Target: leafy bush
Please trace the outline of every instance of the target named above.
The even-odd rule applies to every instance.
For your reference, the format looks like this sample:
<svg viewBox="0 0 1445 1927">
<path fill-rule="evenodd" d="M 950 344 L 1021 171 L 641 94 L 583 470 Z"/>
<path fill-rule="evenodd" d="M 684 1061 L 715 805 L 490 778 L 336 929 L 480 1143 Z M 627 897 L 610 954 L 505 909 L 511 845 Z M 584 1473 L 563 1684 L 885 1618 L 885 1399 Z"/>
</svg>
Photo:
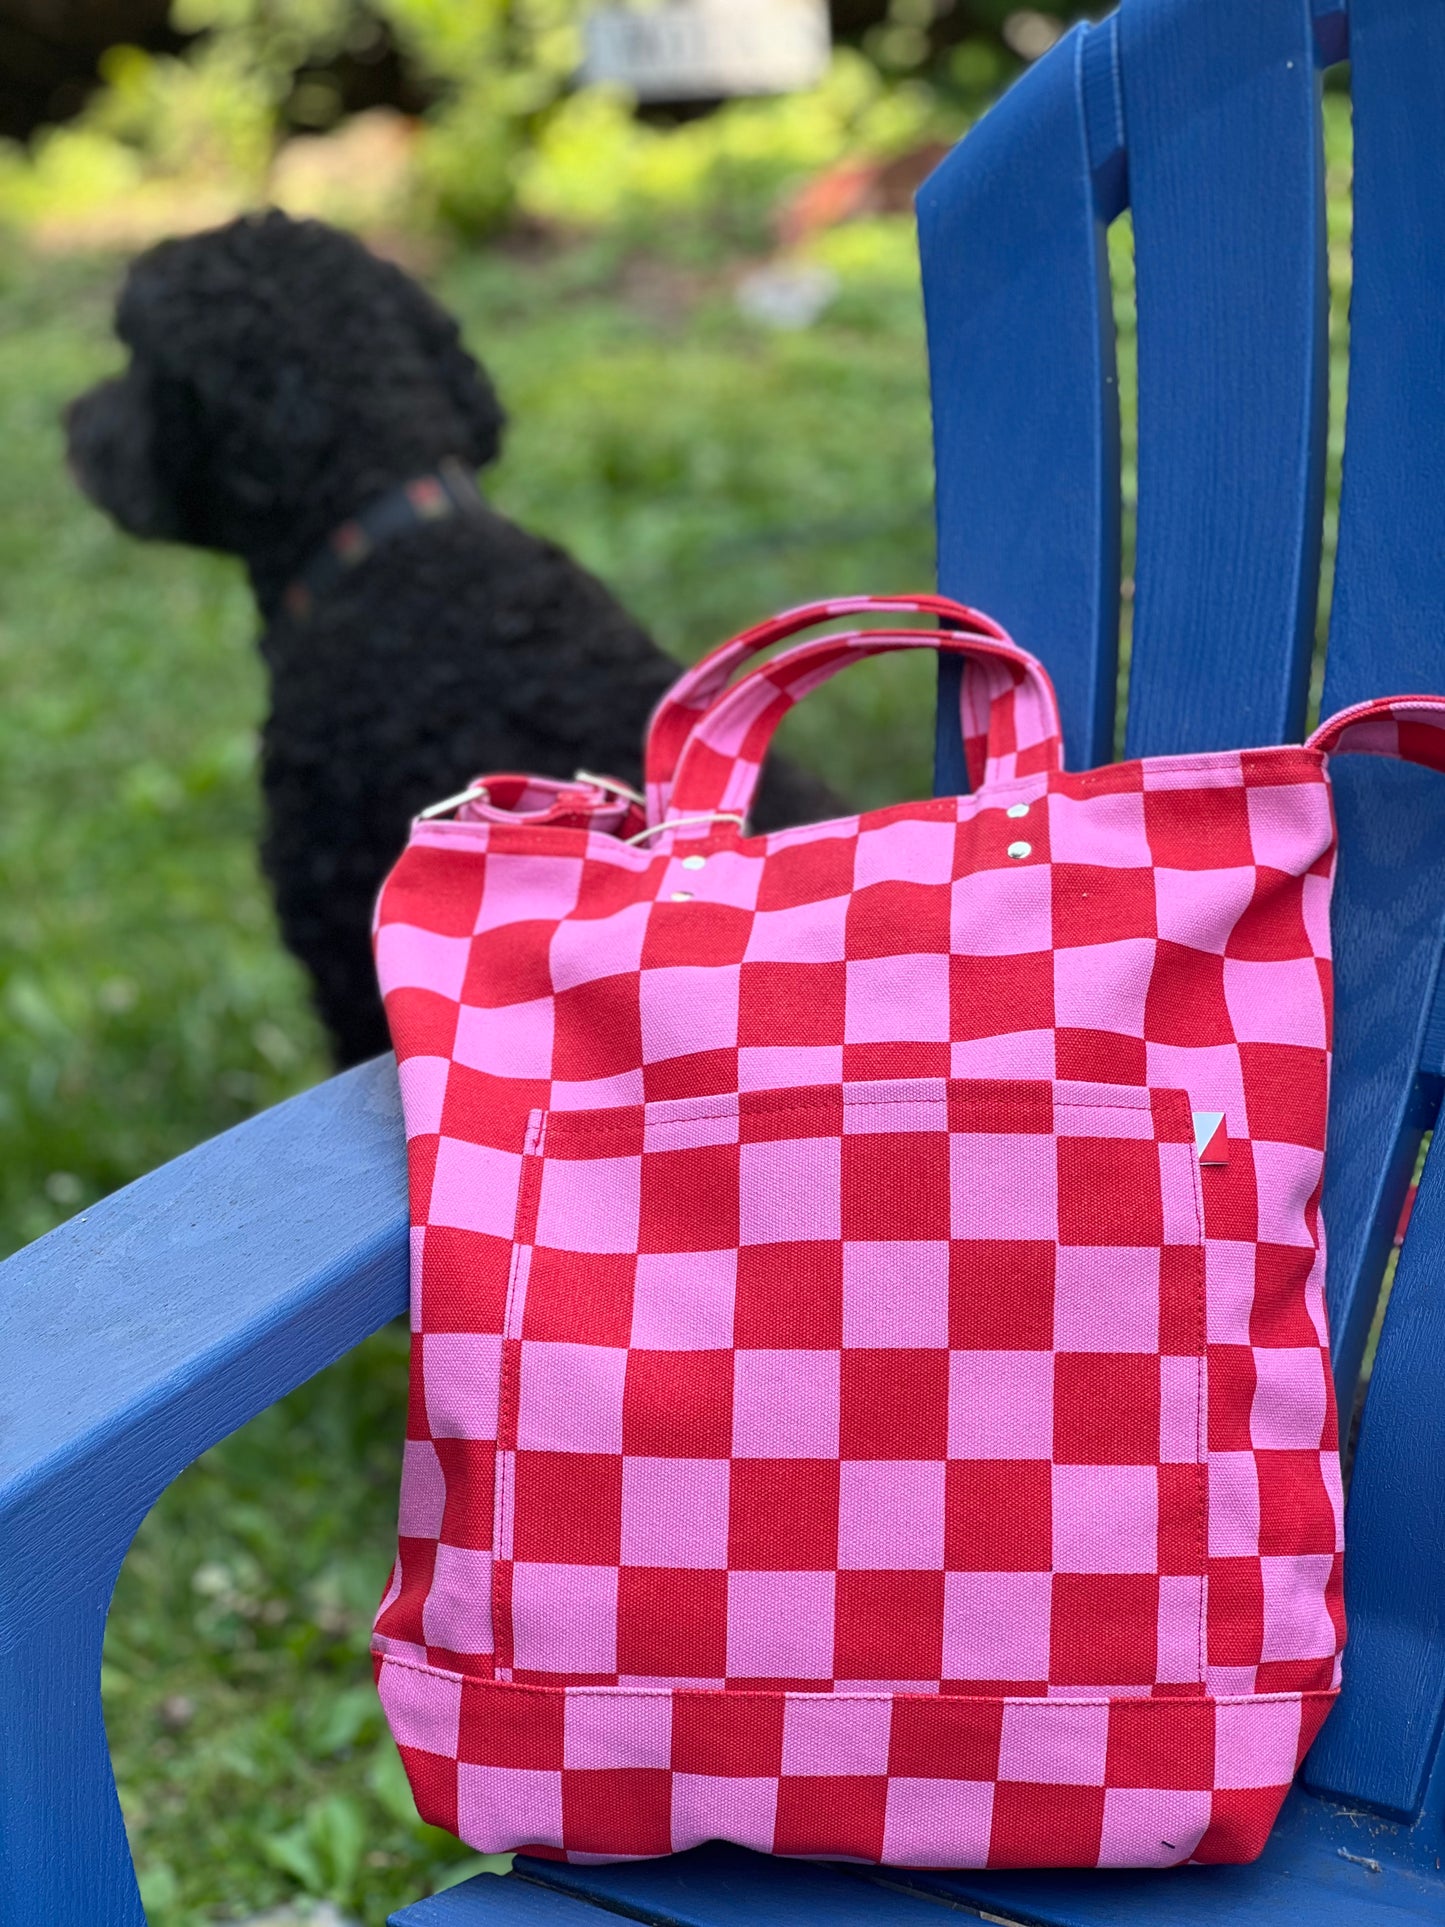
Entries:
<svg viewBox="0 0 1445 1927">
<path fill-rule="evenodd" d="M 319 76 L 346 52 L 384 29 L 418 84 L 434 98 L 416 147 L 412 215 L 474 234 L 495 230 L 518 210 L 568 225 L 647 228 L 660 216 L 725 239 L 762 240 L 771 201 L 792 181 L 847 154 L 892 154 L 927 133 L 959 131 L 959 108 L 997 86 L 1005 70 L 993 42 L 969 41 L 928 81 L 900 58 L 896 34 L 882 65 L 851 48 L 842 48 L 821 87 L 801 97 L 736 101 L 712 115 L 673 126 L 638 121 L 621 95 L 572 85 L 581 57 L 581 0 L 285 0 L 173 0 L 172 24 L 197 38 L 180 57 L 115 47 L 102 60 L 104 84 L 78 122 L 42 136 L 27 167 L 13 154 L 0 167 L 0 207 L 23 219 L 106 206 L 169 181 L 203 182 L 237 208 L 266 198 L 277 144 L 288 131 L 327 124 L 340 102 Z"/>
<path fill-rule="evenodd" d="M 558 106 L 517 169 L 517 195 L 526 213 L 574 227 L 613 227 L 625 236 L 694 251 L 766 244 L 770 217 L 785 189 L 843 158 L 890 157 L 932 134 L 962 131 L 930 90 L 917 83 L 890 87 L 861 55 L 840 49 L 824 82 L 810 93 L 777 100 L 739 100 L 704 118 L 666 129 L 638 121 L 623 98 L 602 89 L 578 91 Z"/>
<path fill-rule="evenodd" d="M 581 60 L 580 0 L 375 0 L 404 54 L 441 93 L 419 152 L 420 184 L 435 210 L 461 229 L 482 232 L 498 226 L 514 209 L 516 163 L 568 85 Z"/>
</svg>

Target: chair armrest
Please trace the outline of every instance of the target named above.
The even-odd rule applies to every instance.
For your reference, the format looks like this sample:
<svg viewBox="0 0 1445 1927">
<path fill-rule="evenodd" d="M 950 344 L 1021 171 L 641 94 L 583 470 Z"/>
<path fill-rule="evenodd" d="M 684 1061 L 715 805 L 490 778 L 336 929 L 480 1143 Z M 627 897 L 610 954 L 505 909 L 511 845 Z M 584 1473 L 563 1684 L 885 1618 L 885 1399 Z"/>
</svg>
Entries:
<svg viewBox="0 0 1445 1927">
<path fill-rule="evenodd" d="M 166 1485 L 202 1452 L 406 1309 L 408 1269 L 405 1155 L 395 1068 L 390 1057 L 360 1068 L 215 1139 L 99 1204 L 0 1266 L 0 1919 L 19 1927 L 138 1927 L 142 1920 L 114 1791 L 100 1710 L 99 1669 L 106 1611 L 119 1568 L 138 1525 Z"/>
</svg>

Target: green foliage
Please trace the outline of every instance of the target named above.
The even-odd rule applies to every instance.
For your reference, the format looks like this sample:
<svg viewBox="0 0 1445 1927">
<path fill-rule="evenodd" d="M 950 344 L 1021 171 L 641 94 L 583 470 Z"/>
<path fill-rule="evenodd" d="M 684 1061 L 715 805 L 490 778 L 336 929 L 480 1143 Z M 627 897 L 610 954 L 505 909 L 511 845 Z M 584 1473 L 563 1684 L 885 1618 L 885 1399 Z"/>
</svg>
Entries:
<svg viewBox="0 0 1445 1927">
<path fill-rule="evenodd" d="M 442 101 L 434 112 L 419 154 L 421 185 L 439 214 L 461 230 L 484 233 L 502 224 L 515 206 L 517 166 L 526 147 L 538 134 L 582 59 L 579 0 L 376 0 L 403 51 L 441 88 Z"/>
<path fill-rule="evenodd" d="M 962 118 L 950 118 L 934 94 L 920 84 L 889 86 L 861 55 L 842 49 L 821 86 L 809 93 L 779 100 L 739 100 L 704 118 L 666 129 L 637 121 L 625 99 L 600 88 L 576 92 L 560 104 L 518 164 L 516 180 L 519 203 L 527 213 L 574 228 L 605 229 L 697 258 L 767 245 L 772 216 L 785 190 L 841 159 L 885 158 L 904 151 L 925 137 L 962 132 Z"/>
<path fill-rule="evenodd" d="M 102 57 L 101 70 L 105 85 L 93 99 L 81 131 L 93 138 L 108 138 L 152 173 L 168 177 L 191 175 L 260 186 L 271 157 L 276 107 L 290 76 L 267 67 L 238 36 L 219 36 L 200 45 L 187 59 L 150 55 L 132 46 L 116 46 Z M 75 135 L 61 129 L 49 137 L 63 145 Z"/>
<path fill-rule="evenodd" d="M 173 23 L 198 37 L 182 56 L 151 55 L 133 47 L 114 47 L 103 61 L 104 84 L 78 122 L 43 136 L 28 163 L 13 151 L 0 157 L 0 207 L 23 221 L 104 210 L 168 182 L 226 197 L 226 212 L 267 198 L 277 145 L 287 131 L 328 124 L 340 104 L 321 78 L 296 79 L 387 28 L 409 70 L 437 96 L 416 144 L 410 214 L 470 234 L 490 234 L 520 211 L 576 228 L 614 227 L 628 236 L 655 235 L 658 219 L 667 221 L 684 248 L 764 243 L 774 202 L 785 187 L 841 157 L 894 154 L 924 136 L 960 132 L 961 111 L 924 80 L 886 72 L 855 50 L 841 50 L 822 86 L 800 97 L 737 101 L 710 116 L 673 127 L 639 122 L 621 96 L 572 85 L 582 54 L 579 0 L 173 0 Z M 998 56 L 982 43 L 956 52 L 959 103 L 1000 79 Z"/>
</svg>

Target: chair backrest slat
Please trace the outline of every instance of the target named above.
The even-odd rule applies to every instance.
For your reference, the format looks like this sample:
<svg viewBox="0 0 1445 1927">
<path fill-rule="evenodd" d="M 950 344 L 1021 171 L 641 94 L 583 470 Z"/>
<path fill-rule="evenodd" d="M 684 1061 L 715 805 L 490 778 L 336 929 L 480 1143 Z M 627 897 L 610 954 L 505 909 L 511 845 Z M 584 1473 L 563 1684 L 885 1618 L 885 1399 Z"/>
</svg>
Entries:
<svg viewBox="0 0 1445 1927">
<path fill-rule="evenodd" d="M 1384 689 L 1445 688 L 1445 174 L 1445 11 L 1436 0 L 1350 0 L 1350 44 L 1355 121 L 1354 244 L 1350 388 L 1340 534 L 1324 701 L 1328 711 Z M 1377 1283 L 1420 1138 L 1438 1108 L 1441 1077 L 1437 978 L 1445 897 L 1445 783 L 1427 773 L 1366 758 L 1339 758 L 1333 769 L 1343 852 L 1335 905 L 1338 1045 L 1324 1214 L 1331 1243 L 1329 1293 L 1340 1386 L 1352 1386 L 1375 1301 Z M 1445 1634 L 1440 1607 L 1445 1534 L 1445 1146 L 1433 1146 L 1376 1360 L 1354 1469 L 1347 1527 L 1346 1593 L 1351 1632 L 1342 1699 L 1309 1760 L 1308 1781 L 1320 1791 L 1411 1819 L 1421 1809 L 1445 1711 Z"/>
<path fill-rule="evenodd" d="M 1445 13 L 1435 0 L 1352 0 L 1350 52 L 1355 126 L 1351 360 L 1346 457 L 1325 697 L 1327 711 L 1413 682 L 1445 657 L 1445 207 Z"/>
<path fill-rule="evenodd" d="M 1323 163 L 1310 0 L 1125 0 L 1119 19 L 1138 310 L 1138 499 L 1136 588 L 1126 752 L 1147 755 L 1298 740 L 1304 719 L 1317 601 L 1327 403 L 1327 285 L 1324 248 Z"/>
<path fill-rule="evenodd" d="M 1126 200 L 1133 209 L 1139 318 L 1139 517 L 1126 753 L 1155 754 L 1296 739 L 1302 733 L 1316 610 L 1327 384 L 1326 273 L 1317 61 L 1351 56 L 1356 129 L 1355 246 L 1349 414 L 1325 709 L 1395 691 L 1445 688 L 1445 6 L 1438 0 L 1347 0 L 1329 0 L 1123 0 L 1118 17 L 1068 36 L 993 111 L 924 189 L 920 210 L 938 438 L 941 582 L 1001 616 L 1058 677 L 1072 768 L 1108 759 L 1116 655 L 1117 421 L 1102 230 Z M 1439 985 L 1445 893 L 1445 783 L 1427 772 L 1360 756 L 1334 761 L 1342 851 L 1335 909 L 1337 1024 L 1325 1207 L 1337 1383 L 1348 1418 L 1380 1279 L 1422 1132 L 1434 1123 L 1445 1078 L 1445 991 Z M 1445 1167 L 1437 1164 L 1411 1234 L 1371 1391 L 1350 1506 L 1348 1685 L 1308 1770 L 1321 1790 L 1401 1816 L 1419 1809 L 1445 1711 L 1445 1631 L 1437 1604 L 1445 1540 L 1445 1277 Z M 940 789 L 961 789 L 954 700 L 940 717 Z"/>
<path fill-rule="evenodd" d="M 1412 1223 L 1412 1232 L 1400 1261 L 1363 1419 L 1351 1488 L 1348 1518 L 1347 1607 L 1351 1624 L 1341 1699 L 1308 1758 L 1305 1783 L 1328 1797 L 1375 1808 L 1410 1823 L 1422 1812 L 1445 1718 L 1445 1629 L 1442 1625 L 1442 1576 L 1445 1572 L 1445 1199 L 1445 1139 L 1433 1143 Z M 1437 1835 L 1445 1818 L 1445 1780 L 1437 1782 L 1433 1820 Z"/>
<path fill-rule="evenodd" d="M 1070 766 L 1087 767 L 1109 758 L 1113 731 L 1118 625 L 1118 430 L 1112 309 L 1104 243 L 1105 223 L 1119 207 L 1119 144 L 1108 31 L 1094 36 L 1081 27 L 1026 73 L 925 186 L 918 205 L 931 361 L 938 479 L 939 579 L 943 591 L 987 610 L 1047 661 L 1059 690 Z M 956 794 L 967 788 L 951 664 L 942 672 L 938 790 Z M 1086 75 L 1083 55 L 1094 40 L 1107 56 Z"/>
<path fill-rule="evenodd" d="M 1445 687 L 1445 191 L 1445 10 L 1434 0 L 1351 0 L 1350 33 L 1355 129 L 1354 224 L 1350 386 L 1339 541 L 1324 695 L 1325 711 L 1386 691 Z M 1325 1209 L 1331 1248 L 1329 1290 L 1338 1382 L 1343 1393 L 1355 1383 L 1380 1276 L 1421 1135 L 1439 1102 L 1438 1061 L 1421 1076 L 1445 910 L 1445 784 L 1427 772 L 1341 757 L 1334 768 L 1343 853 L 1335 910 L 1338 1038 Z"/>
</svg>

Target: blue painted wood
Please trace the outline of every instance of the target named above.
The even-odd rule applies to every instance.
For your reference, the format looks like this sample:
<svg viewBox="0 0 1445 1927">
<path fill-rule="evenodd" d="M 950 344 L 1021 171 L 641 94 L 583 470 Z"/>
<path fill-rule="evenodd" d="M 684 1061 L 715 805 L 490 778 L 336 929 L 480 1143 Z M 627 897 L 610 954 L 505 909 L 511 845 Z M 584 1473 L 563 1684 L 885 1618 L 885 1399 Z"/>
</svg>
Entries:
<svg viewBox="0 0 1445 1927">
<path fill-rule="evenodd" d="M 1304 719 L 1318 585 L 1328 369 L 1322 156 L 1310 0 L 1125 0 L 1118 15 L 1138 303 L 1139 497 L 1134 621 L 1126 752 L 1143 755 L 1298 740 Z"/>
<path fill-rule="evenodd" d="M 1313 589 L 1321 442 L 1319 162 L 1309 62 L 1344 50 L 1343 0 L 1125 0 L 1120 20 L 1076 31 L 1030 73 L 925 189 L 920 206 L 939 445 L 941 576 L 948 590 L 996 609 L 1057 671 L 1075 767 L 1109 755 L 1117 604 L 1117 438 L 1102 229 L 1133 196 L 1141 310 L 1141 523 L 1129 748 L 1150 751 L 1287 736 L 1297 728 Z M 405 1290 L 404 1198 L 393 1080 L 375 1068 L 259 1121 L 112 1200 L 4 1268 L 0 1300 L 0 1920 L 138 1927 L 139 1911 L 104 1746 L 97 1678 L 105 1605 L 133 1529 L 164 1484 L 197 1452 L 401 1309 Z M 727 1849 L 604 1870 L 529 1864 L 527 1879 L 476 1881 L 396 1917 L 415 1923 L 580 1920 L 585 1896 L 611 1912 L 678 1924 L 904 1919 L 937 1896 L 1040 1922 L 1403 1922 L 1445 1919 L 1445 1774 L 1437 1741 L 1445 1702 L 1445 1405 L 1445 1181 L 1431 1164 L 1380 1352 L 1351 1498 L 1351 1641 L 1345 1698 L 1308 1764 L 1313 1787 L 1409 1820 L 1341 1809 L 1297 1789 L 1259 1866 L 1153 1875 L 871 1875 L 757 1860 Z M 1353 395 L 1326 705 L 1393 687 L 1445 687 L 1440 504 L 1445 497 L 1445 206 L 1445 11 L 1436 0 L 1351 0 L 1358 166 Z M 1445 1012 L 1435 987 L 1445 886 L 1445 804 L 1436 778 L 1343 758 L 1336 769 L 1344 850 L 1339 903 L 1340 1028 L 1327 1205 L 1340 1374 L 1348 1386 L 1417 1133 L 1439 1104 Z M 941 731 L 940 787 L 961 789 L 956 743 Z"/>
<path fill-rule="evenodd" d="M 1352 0 L 1351 45 L 1355 121 L 1354 244 L 1350 384 L 1340 532 L 1324 699 L 1327 712 L 1384 689 L 1445 689 L 1445 556 L 1441 505 L 1445 496 L 1445 210 L 1445 11 L 1433 0 Z M 1325 1206 L 1331 1249 L 1329 1289 L 1339 1384 L 1352 1386 L 1373 1310 L 1377 1285 L 1419 1139 L 1440 1100 L 1438 1054 L 1425 1081 L 1417 1078 L 1440 947 L 1440 912 L 1445 903 L 1445 785 L 1426 773 L 1345 757 L 1335 763 L 1337 804 L 1345 856 L 1336 903 L 1338 1045 Z"/>
<path fill-rule="evenodd" d="M 1107 759 L 1115 616 L 1112 567 L 1117 470 L 1111 352 L 1097 235 L 1127 190 L 1134 212 L 1139 310 L 1140 524 L 1127 749 L 1132 754 L 1285 739 L 1300 732 L 1316 590 L 1326 371 L 1320 157 L 1312 61 L 1346 51 L 1343 0 L 1126 0 L 1117 21 L 1071 35 L 990 113 L 923 189 L 919 210 L 935 399 L 941 583 L 994 609 L 1043 655 L 1059 682 L 1072 765 Z M 1387 689 L 1445 686 L 1439 503 L 1445 484 L 1445 361 L 1438 324 L 1445 231 L 1445 13 L 1433 0 L 1356 0 L 1354 60 L 1357 154 L 1352 394 L 1326 709 Z M 1338 1392 L 1348 1408 L 1385 1260 L 1420 1138 L 1441 1102 L 1440 1062 L 1421 1072 L 1445 898 L 1445 799 L 1429 774 L 1340 761 L 1336 768 L 1344 848 L 1338 912 L 1339 1023 L 1326 1212 Z M 941 794 L 966 788 L 957 724 L 957 664 L 941 667 L 936 786 Z"/>
<path fill-rule="evenodd" d="M 933 390 L 940 584 L 945 592 L 986 609 L 1047 660 L 1059 691 L 1071 768 L 1109 760 L 1113 732 L 1118 624 L 1118 423 L 1112 310 L 1104 242 L 1105 224 L 1122 205 L 1121 138 L 1111 26 L 1076 29 L 1020 79 L 922 188 L 918 209 Z M 957 667 L 941 663 L 937 789 L 944 794 L 967 790 L 957 723 Z"/>
<path fill-rule="evenodd" d="M 1318 65 L 1325 67 L 1346 61 L 1349 57 L 1349 14 L 1347 0 L 1312 0 L 1313 21 Z"/>
<path fill-rule="evenodd" d="M 992 610 L 1047 660 L 1059 683 L 1072 766 L 1108 760 L 1112 735 L 1117 619 L 1117 414 L 1102 228 L 1128 197 L 1134 216 L 1139 314 L 1139 513 L 1128 754 L 1232 746 L 1297 737 L 1303 721 L 1318 580 L 1328 358 L 1315 17 L 1308 0 L 1125 0 L 1116 19 L 1074 33 L 1024 77 L 923 188 L 918 208 L 934 387 L 941 585 Z M 941 682 L 936 786 L 961 788 L 954 681 Z"/>
<path fill-rule="evenodd" d="M 17 1927 L 44 1927 L 51 1921 L 95 1927 L 145 1927 L 110 1762 L 99 1691 L 103 1638 L 110 1593 L 132 1526 L 128 1506 L 102 1522 L 86 1551 L 96 1570 L 87 1581 L 71 1574 L 65 1591 L 43 1600 L 19 1618 L 8 1611 L 10 1587 L 4 1584 L 4 1618 L 0 1622 L 0 1919 Z M 24 1547 L 11 1541 L 9 1522 L 0 1518 L 0 1566 L 8 1567 Z M 94 1531 L 94 1517 L 81 1522 Z"/>
<path fill-rule="evenodd" d="M 92 1209 L 0 1266 L 0 1919 L 8 1927 L 139 1927 L 142 1919 L 106 1751 L 98 1688 L 104 1619 L 116 1576 L 135 1529 L 163 1488 L 201 1452 L 405 1309 L 408 1282 L 404 1158 L 394 1067 L 389 1060 L 357 1071 L 205 1145 Z"/>
<path fill-rule="evenodd" d="M 388 1917 L 388 1927 L 513 1927 L 595 1927 L 600 1915 L 587 1903 L 521 1878 L 481 1875 L 458 1886 L 414 1904 Z"/>
<path fill-rule="evenodd" d="M 1438 1069 L 1426 1065 L 1442 938 L 1441 905 L 1445 900 L 1445 815 L 1442 811 L 1442 779 L 1426 771 L 1343 755 L 1331 763 L 1341 851 L 1334 906 L 1336 1041 L 1323 1206 L 1329 1249 L 1327 1285 L 1337 1392 L 1343 1411 L 1349 1411 L 1379 1290 L 1423 1132 L 1434 1125 L 1442 1087 Z M 1408 678 L 1445 687 L 1445 669 Z"/>
<path fill-rule="evenodd" d="M 833 1867 L 790 1859 L 773 1859 L 717 1843 L 664 1859 L 585 1868 L 528 1860 L 518 1862 L 528 1875 L 632 1917 L 673 1927 L 764 1927 L 764 1923 L 805 1927 L 933 1927 L 942 1927 L 938 1906 L 925 1898 L 896 1890 L 884 1893 L 873 1882 Z"/>
<path fill-rule="evenodd" d="M 1422 1810 L 1445 1716 L 1445 1336 L 1445 1138 L 1444 1134 L 1434 1137 L 1395 1281 L 1363 1418 L 1347 1514 L 1347 1601 L 1350 1635 L 1342 1700 L 1308 1759 L 1308 1783 L 1323 1793 L 1371 1805 L 1402 1820 L 1414 1821 Z"/>
<path fill-rule="evenodd" d="M 1185 1868 L 1169 1872 L 1058 1872 L 894 1877 L 919 1881 L 931 1892 L 1043 1927 L 1426 1927 L 1438 1927 L 1445 1914 L 1445 1879 L 1437 1863 L 1443 1843 L 1438 1825 L 1413 1837 L 1371 1815 L 1335 1811 L 1296 1788 L 1259 1862 L 1243 1867 Z"/>
<path fill-rule="evenodd" d="M 940 1918 L 935 1907 L 922 1912 L 920 1902 L 944 1900 L 985 1909 L 992 1916 L 1057 1927 L 1275 1927 L 1304 1920 L 1321 1927 L 1406 1927 L 1445 1919 L 1445 1877 L 1437 1865 L 1442 1845 L 1437 1799 L 1434 1824 L 1411 1833 L 1370 1816 L 1340 1812 L 1296 1790 L 1262 1859 L 1252 1866 L 1113 1873 L 1042 1872 L 928 1874 L 897 1869 L 833 1868 L 770 1859 L 718 1844 L 663 1860 L 584 1868 L 521 1860 L 526 1876 L 605 1910 L 665 1927 L 907 1927 Z M 521 1883 L 478 1880 L 457 1891 L 475 1911 L 448 1911 L 449 1896 L 398 1917 L 397 1927 L 479 1927 L 508 1920 L 506 1890 Z"/>
<path fill-rule="evenodd" d="M 1314 44 L 1318 61 L 1322 67 L 1332 67 L 1339 62 L 1351 59 L 1351 14 L 1346 0 L 1312 0 L 1314 15 Z"/>
</svg>

